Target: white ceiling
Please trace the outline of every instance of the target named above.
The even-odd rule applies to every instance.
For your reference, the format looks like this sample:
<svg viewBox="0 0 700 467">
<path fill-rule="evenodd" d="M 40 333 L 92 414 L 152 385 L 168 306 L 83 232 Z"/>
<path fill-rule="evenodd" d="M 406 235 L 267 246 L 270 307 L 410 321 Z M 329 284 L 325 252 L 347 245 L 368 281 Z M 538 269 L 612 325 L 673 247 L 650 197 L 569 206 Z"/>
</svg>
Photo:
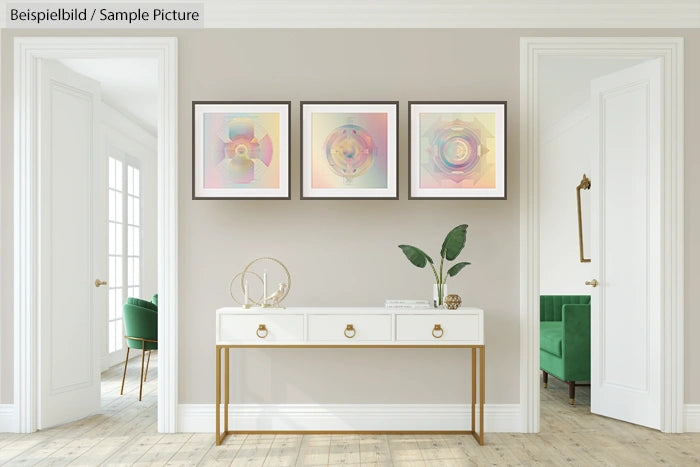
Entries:
<svg viewBox="0 0 700 467">
<path fill-rule="evenodd" d="M 204 26 L 210 28 L 443 28 L 695 28 L 700 28 L 700 0 L 295 0 L 205 0 L 191 3 L 204 4 Z M 5 25 L 7 0 L 0 0 L 0 24 Z M 41 4 L 65 5 L 65 0 L 41 0 Z M 71 4 L 88 3 L 94 6 L 100 2 L 92 0 L 71 0 Z M 169 0 L 151 0 L 150 4 L 163 3 L 171 6 L 175 4 Z M 141 4 L 141 0 L 123 0 L 119 3 Z"/>
<path fill-rule="evenodd" d="M 158 84 L 158 73 L 156 60 L 147 58 L 106 58 L 102 59 L 63 59 L 59 61 L 74 71 L 100 82 L 103 101 L 138 122 L 152 133 L 156 134 L 157 124 Z"/>
</svg>

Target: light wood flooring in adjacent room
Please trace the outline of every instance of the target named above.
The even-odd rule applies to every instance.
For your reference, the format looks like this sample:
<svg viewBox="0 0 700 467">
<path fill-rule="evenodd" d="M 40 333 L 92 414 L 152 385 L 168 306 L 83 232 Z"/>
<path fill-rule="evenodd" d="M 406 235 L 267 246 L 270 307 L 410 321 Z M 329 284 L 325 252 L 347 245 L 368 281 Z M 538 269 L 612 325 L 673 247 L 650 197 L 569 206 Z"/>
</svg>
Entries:
<svg viewBox="0 0 700 467">
<path fill-rule="evenodd" d="M 157 434 L 156 410 L 157 358 L 154 352 L 142 402 L 138 402 L 138 357 L 131 361 L 123 397 L 119 395 L 121 366 L 113 367 L 103 374 L 103 408 L 98 414 L 70 424 L 27 435 L 0 433 L 0 465 L 123 465 L 308 466 L 344 465 L 419 466 L 515 465 L 696 465 L 700 464 L 700 434 L 671 435 L 590 414 L 590 394 L 588 388 L 577 388 L 577 405 L 568 405 L 568 386 L 550 377 L 549 389 L 542 390 L 542 433 L 534 435 L 503 433 L 486 433 L 486 446 L 480 447 L 471 436 L 389 435 L 306 435 L 229 435 L 222 446 L 215 447 L 213 434 Z"/>
</svg>

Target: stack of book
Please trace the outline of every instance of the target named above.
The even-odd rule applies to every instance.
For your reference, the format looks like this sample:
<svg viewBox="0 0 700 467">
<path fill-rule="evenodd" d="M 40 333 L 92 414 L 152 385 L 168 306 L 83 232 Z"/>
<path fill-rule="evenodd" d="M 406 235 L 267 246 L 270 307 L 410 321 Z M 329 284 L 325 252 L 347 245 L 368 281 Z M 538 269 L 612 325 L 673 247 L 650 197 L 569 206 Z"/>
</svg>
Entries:
<svg viewBox="0 0 700 467">
<path fill-rule="evenodd" d="M 431 303 L 427 300 L 407 300 L 393 299 L 389 299 L 385 301 L 385 307 L 388 308 L 398 309 L 396 308 L 405 309 L 416 309 L 431 308 Z"/>
</svg>

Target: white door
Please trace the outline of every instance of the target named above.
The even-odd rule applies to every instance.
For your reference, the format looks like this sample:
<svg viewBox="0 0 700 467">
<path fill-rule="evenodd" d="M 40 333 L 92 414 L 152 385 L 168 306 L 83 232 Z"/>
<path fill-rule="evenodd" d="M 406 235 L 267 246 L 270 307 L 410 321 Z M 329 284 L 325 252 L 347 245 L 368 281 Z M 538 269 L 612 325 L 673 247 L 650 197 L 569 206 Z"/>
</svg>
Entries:
<svg viewBox="0 0 700 467">
<path fill-rule="evenodd" d="M 40 265 L 39 368 L 38 429 L 45 428 L 87 416 L 100 408 L 100 376 L 99 359 L 103 336 L 101 325 L 107 302 L 107 290 L 105 286 L 96 287 L 96 279 L 104 280 L 107 274 L 106 259 L 107 244 L 106 227 L 106 173 L 98 139 L 98 116 L 100 101 L 100 88 L 97 82 L 75 73 L 56 62 L 41 59 L 38 64 L 39 80 L 39 151 L 41 163 L 40 178 Z"/>
<path fill-rule="evenodd" d="M 594 149 L 591 194 L 592 201 L 591 256 L 598 286 L 590 290 L 592 298 L 591 319 L 591 409 L 594 413 L 653 428 L 660 429 L 660 394 L 661 278 L 660 271 L 661 247 L 660 190 L 663 173 L 661 163 L 661 61 L 652 60 L 594 80 L 591 85 Z"/>
</svg>

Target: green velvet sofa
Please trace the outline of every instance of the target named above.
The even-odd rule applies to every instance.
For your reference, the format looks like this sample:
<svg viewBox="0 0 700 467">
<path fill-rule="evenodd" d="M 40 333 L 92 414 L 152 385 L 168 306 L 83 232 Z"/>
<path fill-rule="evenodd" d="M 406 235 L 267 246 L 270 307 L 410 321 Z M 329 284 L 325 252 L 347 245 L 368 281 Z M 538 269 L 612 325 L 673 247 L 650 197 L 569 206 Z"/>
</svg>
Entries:
<svg viewBox="0 0 700 467">
<path fill-rule="evenodd" d="M 549 374 L 569 384 L 569 404 L 574 404 L 576 386 L 589 386 L 581 382 L 590 382 L 590 295 L 541 295 L 540 300 L 540 367 L 543 372 L 543 382 L 546 389 Z"/>
</svg>

